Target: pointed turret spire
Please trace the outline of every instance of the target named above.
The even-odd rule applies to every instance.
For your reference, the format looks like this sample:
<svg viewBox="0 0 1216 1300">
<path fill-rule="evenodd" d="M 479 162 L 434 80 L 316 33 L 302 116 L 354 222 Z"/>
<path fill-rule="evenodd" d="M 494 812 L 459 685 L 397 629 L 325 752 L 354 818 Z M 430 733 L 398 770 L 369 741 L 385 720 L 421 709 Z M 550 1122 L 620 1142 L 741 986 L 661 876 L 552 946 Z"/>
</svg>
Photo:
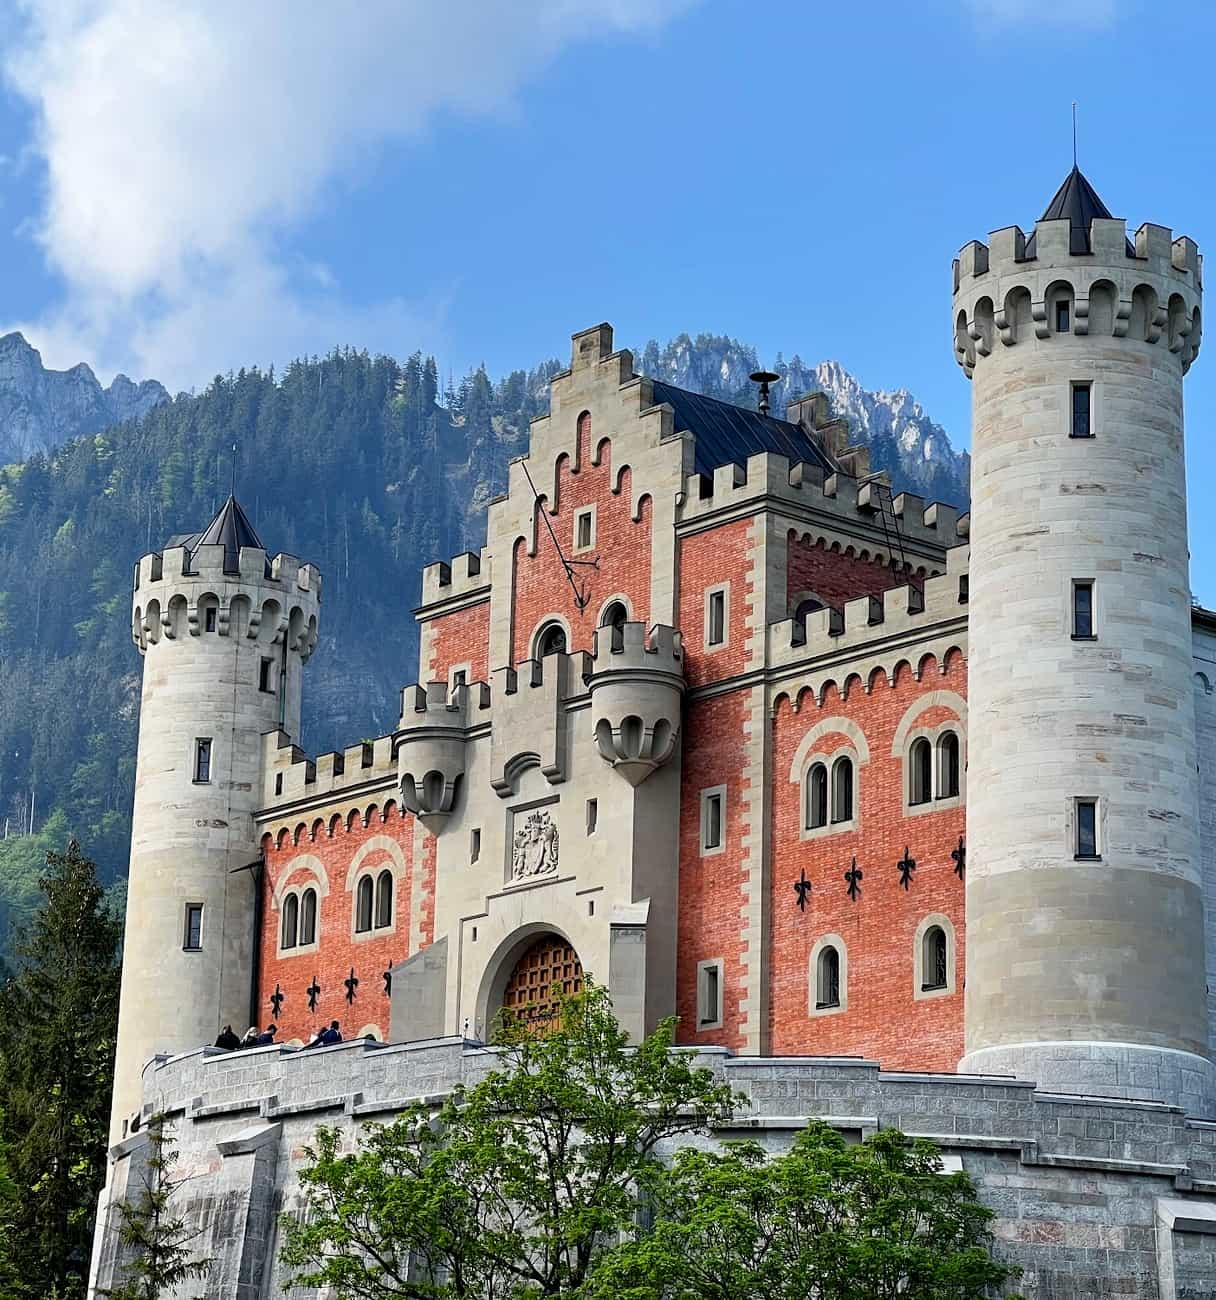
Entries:
<svg viewBox="0 0 1216 1300">
<path fill-rule="evenodd" d="M 1067 219 L 1070 223 L 1070 254 L 1087 254 L 1092 252 L 1090 226 L 1094 218 L 1109 219 L 1112 215 L 1091 184 L 1074 162 L 1073 167 L 1057 190 L 1040 219 L 1044 221 Z M 1035 257 L 1035 237 L 1032 233 L 1026 242 L 1025 257 Z M 1128 240 L 1128 254 L 1134 256 L 1134 248 Z"/>
<path fill-rule="evenodd" d="M 185 548 L 192 563 L 201 547 L 219 545 L 224 547 L 224 572 L 239 573 L 240 548 L 247 547 L 265 550 L 264 546 L 248 517 L 234 495 L 230 495 L 203 532 L 172 537 L 168 543 L 169 547 L 179 546 Z"/>
</svg>

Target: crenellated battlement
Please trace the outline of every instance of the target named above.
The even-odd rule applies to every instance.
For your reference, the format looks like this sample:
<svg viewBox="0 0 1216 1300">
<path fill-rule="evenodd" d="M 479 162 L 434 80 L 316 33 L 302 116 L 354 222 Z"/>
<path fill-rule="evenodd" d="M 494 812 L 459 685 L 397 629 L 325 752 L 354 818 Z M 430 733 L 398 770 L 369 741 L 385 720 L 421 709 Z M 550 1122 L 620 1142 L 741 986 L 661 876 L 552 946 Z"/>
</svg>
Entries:
<svg viewBox="0 0 1216 1300">
<path fill-rule="evenodd" d="M 1195 242 L 1187 236 L 1174 237 L 1170 228 L 1144 222 L 1130 241 L 1123 219 L 1096 216 L 1083 231 L 1067 218 L 1038 221 L 1029 237 L 1016 225 L 993 232 L 988 243 L 969 241 L 953 264 L 953 284 L 956 358 L 969 377 L 978 359 L 991 354 L 994 348 L 1032 339 L 1047 340 L 1058 334 L 1058 303 L 1068 304 L 1067 335 L 1098 335 L 1156 344 L 1163 341 L 1169 351 L 1180 355 L 1184 373 L 1198 352 L 1201 332 L 1202 258 Z"/>
<path fill-rule="evenodd" d="M 465 596 L 475 591 L 489 590 L 491 582 L 491 555 L 488 547 L 484 547 L 478 552 L 461 552 L 449 562 L 438 561 L 424 567 L 422 577 L 422 591 L 420 604 L 425 605 Z"/>
<path fill-rule="evenodd" d="M 391 777 L 394 771 L 392 736 L 383 736 L 311 758 L 284 731 L 276 730 L 263 735 L 262 792 L 259 816 L 272 816 L 276 809 L 293 804 L 300 800 L 340 793 Z"/>
<path fill-rule="evenodd" d="M 946 572 L 914 585 L 904 585 L 888 589 L 879 596 L 868 595 L 846 602 L 842 608 L 824 607 L 800 619 L 790 618 L 771 624 L 767 629 L 767 663 L 772 670 L 792 667 L 825 655 L 865 649 L 901 636 L 922 636 L 939 623 L 965 618 L 969 596 L 968 575 L 969 547 L 960 544 L 948 551 Z"/>
<path fill-rule="evenodd" d="M 883 494 L 890 491 L 884 479 L 874 476 L 861 480 L 843 473 L 827 474 L 818 466 L 804 462 L 793 463 L 777 453 L 763 452 L 750 457 L 745 465 L 730 464 L 716 468 L 712 481 L 697 475 L 688 476 L 678 519 L 684 524 L 724 510 L 765 500 L 803 514 L 813 512 L 826 522 L 838 521 L 847 532 L 865 528 L 871 548 L 886 555 L 887 548 L 880 517 L 883 507 Z M 911 493 L 896 494 L 891 503 L 905 546 L 936 559 L 966 536 L 966 516 L 959 516 L 955 507 L 940 502 L 927 503 Z"/>
</svg>

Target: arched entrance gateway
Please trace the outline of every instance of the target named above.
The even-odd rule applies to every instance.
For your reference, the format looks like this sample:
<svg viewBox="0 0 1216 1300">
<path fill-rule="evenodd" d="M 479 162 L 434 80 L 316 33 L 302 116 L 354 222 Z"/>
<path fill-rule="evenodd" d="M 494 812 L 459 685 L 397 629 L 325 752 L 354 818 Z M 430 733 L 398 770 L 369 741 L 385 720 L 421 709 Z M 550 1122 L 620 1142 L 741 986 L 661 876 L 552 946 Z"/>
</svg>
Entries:
<svg viewBox="0 0 1216 1300">
<path fill-rule="evenodd" d="M 547 932 L 538 936 L 519 958 L 507 979 L 502 998 L 503 1011 L 525 1022 L 533 1034 L 540 1035 L 551 1033 L 557 1026 L 556 1013 L 559 993 L 568 996 L 581 990 L 583 973 L 580 959 L 572 945 L 558 934 Z"/>
</svg>

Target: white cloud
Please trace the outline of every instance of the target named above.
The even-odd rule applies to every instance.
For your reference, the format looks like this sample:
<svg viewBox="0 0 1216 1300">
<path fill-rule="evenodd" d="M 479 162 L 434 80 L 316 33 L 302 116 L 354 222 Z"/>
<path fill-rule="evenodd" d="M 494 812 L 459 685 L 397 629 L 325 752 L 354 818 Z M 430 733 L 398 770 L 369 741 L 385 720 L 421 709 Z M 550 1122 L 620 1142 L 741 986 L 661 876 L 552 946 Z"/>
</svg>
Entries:
<svg viewBox="0 0 1216 1300">
<path fill-rule="evenodd" d="M 657 28 L 689 0 L 360 0 L 359 5 L 303 4 L 278 0 L 25 0 L 23 33 L 5 61 L 9 81 L 36 111 L 38 152 L 46 165 L 47 201 L 34 235 L 66 289 L 62 304 L 24 328 L 57 364 L 87 359 L 178 383 L 195 382 L 217 368 L 260 357 L 395 336 L 421 343 L 419 331 L 442 315 L 440 306 L 389 299 L 370 311 L 345 303 L 327 268 L 295 263 L 281 251 L 282 238 L 338 181 L 352 181 L 379 151 L 424 130 L 437 113 L 493 114 L 512 111 L 515 91 L 567 45 L 605 35 Z"/>
<path fill-rule="evenodd" d="M 1040 0 L 963 0 L 964 6 L 979 20 L 1003 24 L 1026 23 L 1036 27 L 1069 25 L 1091 27 L 1107 26 L 1117 20 L 1125 6 L 1124 0 L 1053 0 L 1049 5 Z"/>
</svg>

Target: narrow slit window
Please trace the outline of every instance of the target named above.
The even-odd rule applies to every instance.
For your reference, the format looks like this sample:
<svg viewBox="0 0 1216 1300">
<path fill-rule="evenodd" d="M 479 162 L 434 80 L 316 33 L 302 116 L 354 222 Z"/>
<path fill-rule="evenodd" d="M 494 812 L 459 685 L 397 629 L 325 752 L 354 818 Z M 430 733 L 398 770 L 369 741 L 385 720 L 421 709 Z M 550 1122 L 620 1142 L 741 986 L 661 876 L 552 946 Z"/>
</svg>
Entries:
<svg viewBox="0 0 1216 1300">
<path fill-rule="evenodd" d="M 1091 639 L 1094 635 L 1094 620 L 1093 583 L 1088 581 L 1076 581 L 1073 585 L 1073 623 L 1072 636 L 1078 639 Z"/>
<path fill-rule="evenodd" d="M 299 926 L 299 941 L 301 945 L 312 944 L 316 938 L 317 894 L 315 890 L 310 888 L 303 893 L 301 902 Z"/>
<path fill-rule="evenodd" d="M 1099 856 L 1098 843 L 1097 800 L 1079 799 L 1076 804 L 1076 858 L 1095 858 Z"/>
<path fill-rule="evenodd" d="M 701 1003 L 698 1016 L 699 1026 L 715 1025 L 719 1020 L 719 1010 L 721 987 L 721 976 L 719 964 L 707 963 L 701 968 Z"/>
<path fill-rule="evenodd" d="M 960 744 L 958 735 L 951 731 L 945 731 L 941 736 L 938 743 L 938 764 L 939 768 L 937 797 L 941 799 L 957 797 L 960 792 Z"/>
<path fill-rule="evenodd" d="M 474 863 L 478 861 L 481 849 L 481 832 L 480 828 L 476 828 L 471 831 L 470 842 L 470 861 Z"/>
<path fill-rule="evenodd" d="M 940 926 L 931 926 L 924 935 L 922 959 L 922 991 L 932 991 L 944 989 L 948 986 L 948 948 L 946 934 Z"/>
<path fill-rule="evenodd" d="M 919 805 L 929 802 L 931 798 L 931 779 L 932 765 L 931 744 L 927 738 L 922 737 L 915 740 L 911 747 L 909 757 L 909 805 Z"/>
<path fill-rule="evenodd" d="M 852 759 L 843 756 L 835 762 L 832 775 L 833 779 L 831 821 L 836 824 L 852 820 L 854 801 L 854 775 Z"/>
<path fill-rule="evenodd" d="M 575 548 L 581 550 L 590 548 L 593 543 L 593 516 L 591 510 L 583 510 L 576 516 L 575 535 Z"/>
<path fill-rule="evenodd" d="M 816 1010 L 840 1007 L 840 954 L 834 946 L 829 945 L 823 948 L 819 955 L 817 965 Z"/>
<path fill-rule="evenodd" d="M 720 850 L 723 845 L 723 794 L 719 791 L 703 795 L 702 822 L 702 851 Z"/>
<path fill-rule="evenodd" d="M 806 828 L 815 830 L 828 824 L 828 781 L 826 764 L 815 763 L 808 774 L 806 797 Z"/>
<path fill-rule="evenodd" d="M 371 876 L 365 876 L 360 879 L 357 887 L 356 900 L 356 932 L 362 933 L 372 930 L 373 908 L 373 882 Z"/>
<path fill-rule="evenodd" d="M 188 951 L 200 951 L 202 947 L 201 940 L 202 935 L 203 905 L 199 903 L 187 903 L 185 911 L 185 918 L 183 940 L 183 948 Z"/>
<path fill-rule="evenodd" d="M 273 693 L 273 673 L 274 661 L 272 657 L 262 657 L 259 666 L 259 691 L 263 693 Z"/>
<path fill-rule="evenodd" d="M 707 619 L 707 642 L 710 647 L 725 644 L 726 613 L 726 592 L 719 590 L 710 593 L 708 600 Z"/>
<path fill-rule="evenodd" d="M 297 895 L 291 894 L 284 900 L 282 914 L 280 948 L 286 950 L 297 946 L 299 900 Z"/>
<path fill-rule="evenodd" d="M 598 816 L 598 800 L 593 798 L 588 800 L 586 806 L 586 831 L 589 836 L 596 831 Z"/>
<path fill-rule="evenodd" d="M 211 779 L 212 753 L 212 740 L 208 738 L 196 738 L 194 781 L 198 783 L 209 783 Z"/>
<path fill-rule="evenodd" d="M 1070 329 L 1070 301 L 1066 298 L 1061 298 L 1055 304 L 1055 333 L 1068 333 Z"/>
<path fill-rule="evenodd" d="M 393 914 L 393 877 L 390 871 L 384 870 L 379 875 L 376 887 L 376 928 L 386 928 L 392 924 Z"/>
<path fill-rule="evenodd" d="M 1073 383 L 1071 392 L 1072 401 L 1070 435 L 1074 438 L 1088 438 L 1092 436 L 1091 402 L 1092 396 L 1091 384 L 1087 383 Z"/>
</svg>

